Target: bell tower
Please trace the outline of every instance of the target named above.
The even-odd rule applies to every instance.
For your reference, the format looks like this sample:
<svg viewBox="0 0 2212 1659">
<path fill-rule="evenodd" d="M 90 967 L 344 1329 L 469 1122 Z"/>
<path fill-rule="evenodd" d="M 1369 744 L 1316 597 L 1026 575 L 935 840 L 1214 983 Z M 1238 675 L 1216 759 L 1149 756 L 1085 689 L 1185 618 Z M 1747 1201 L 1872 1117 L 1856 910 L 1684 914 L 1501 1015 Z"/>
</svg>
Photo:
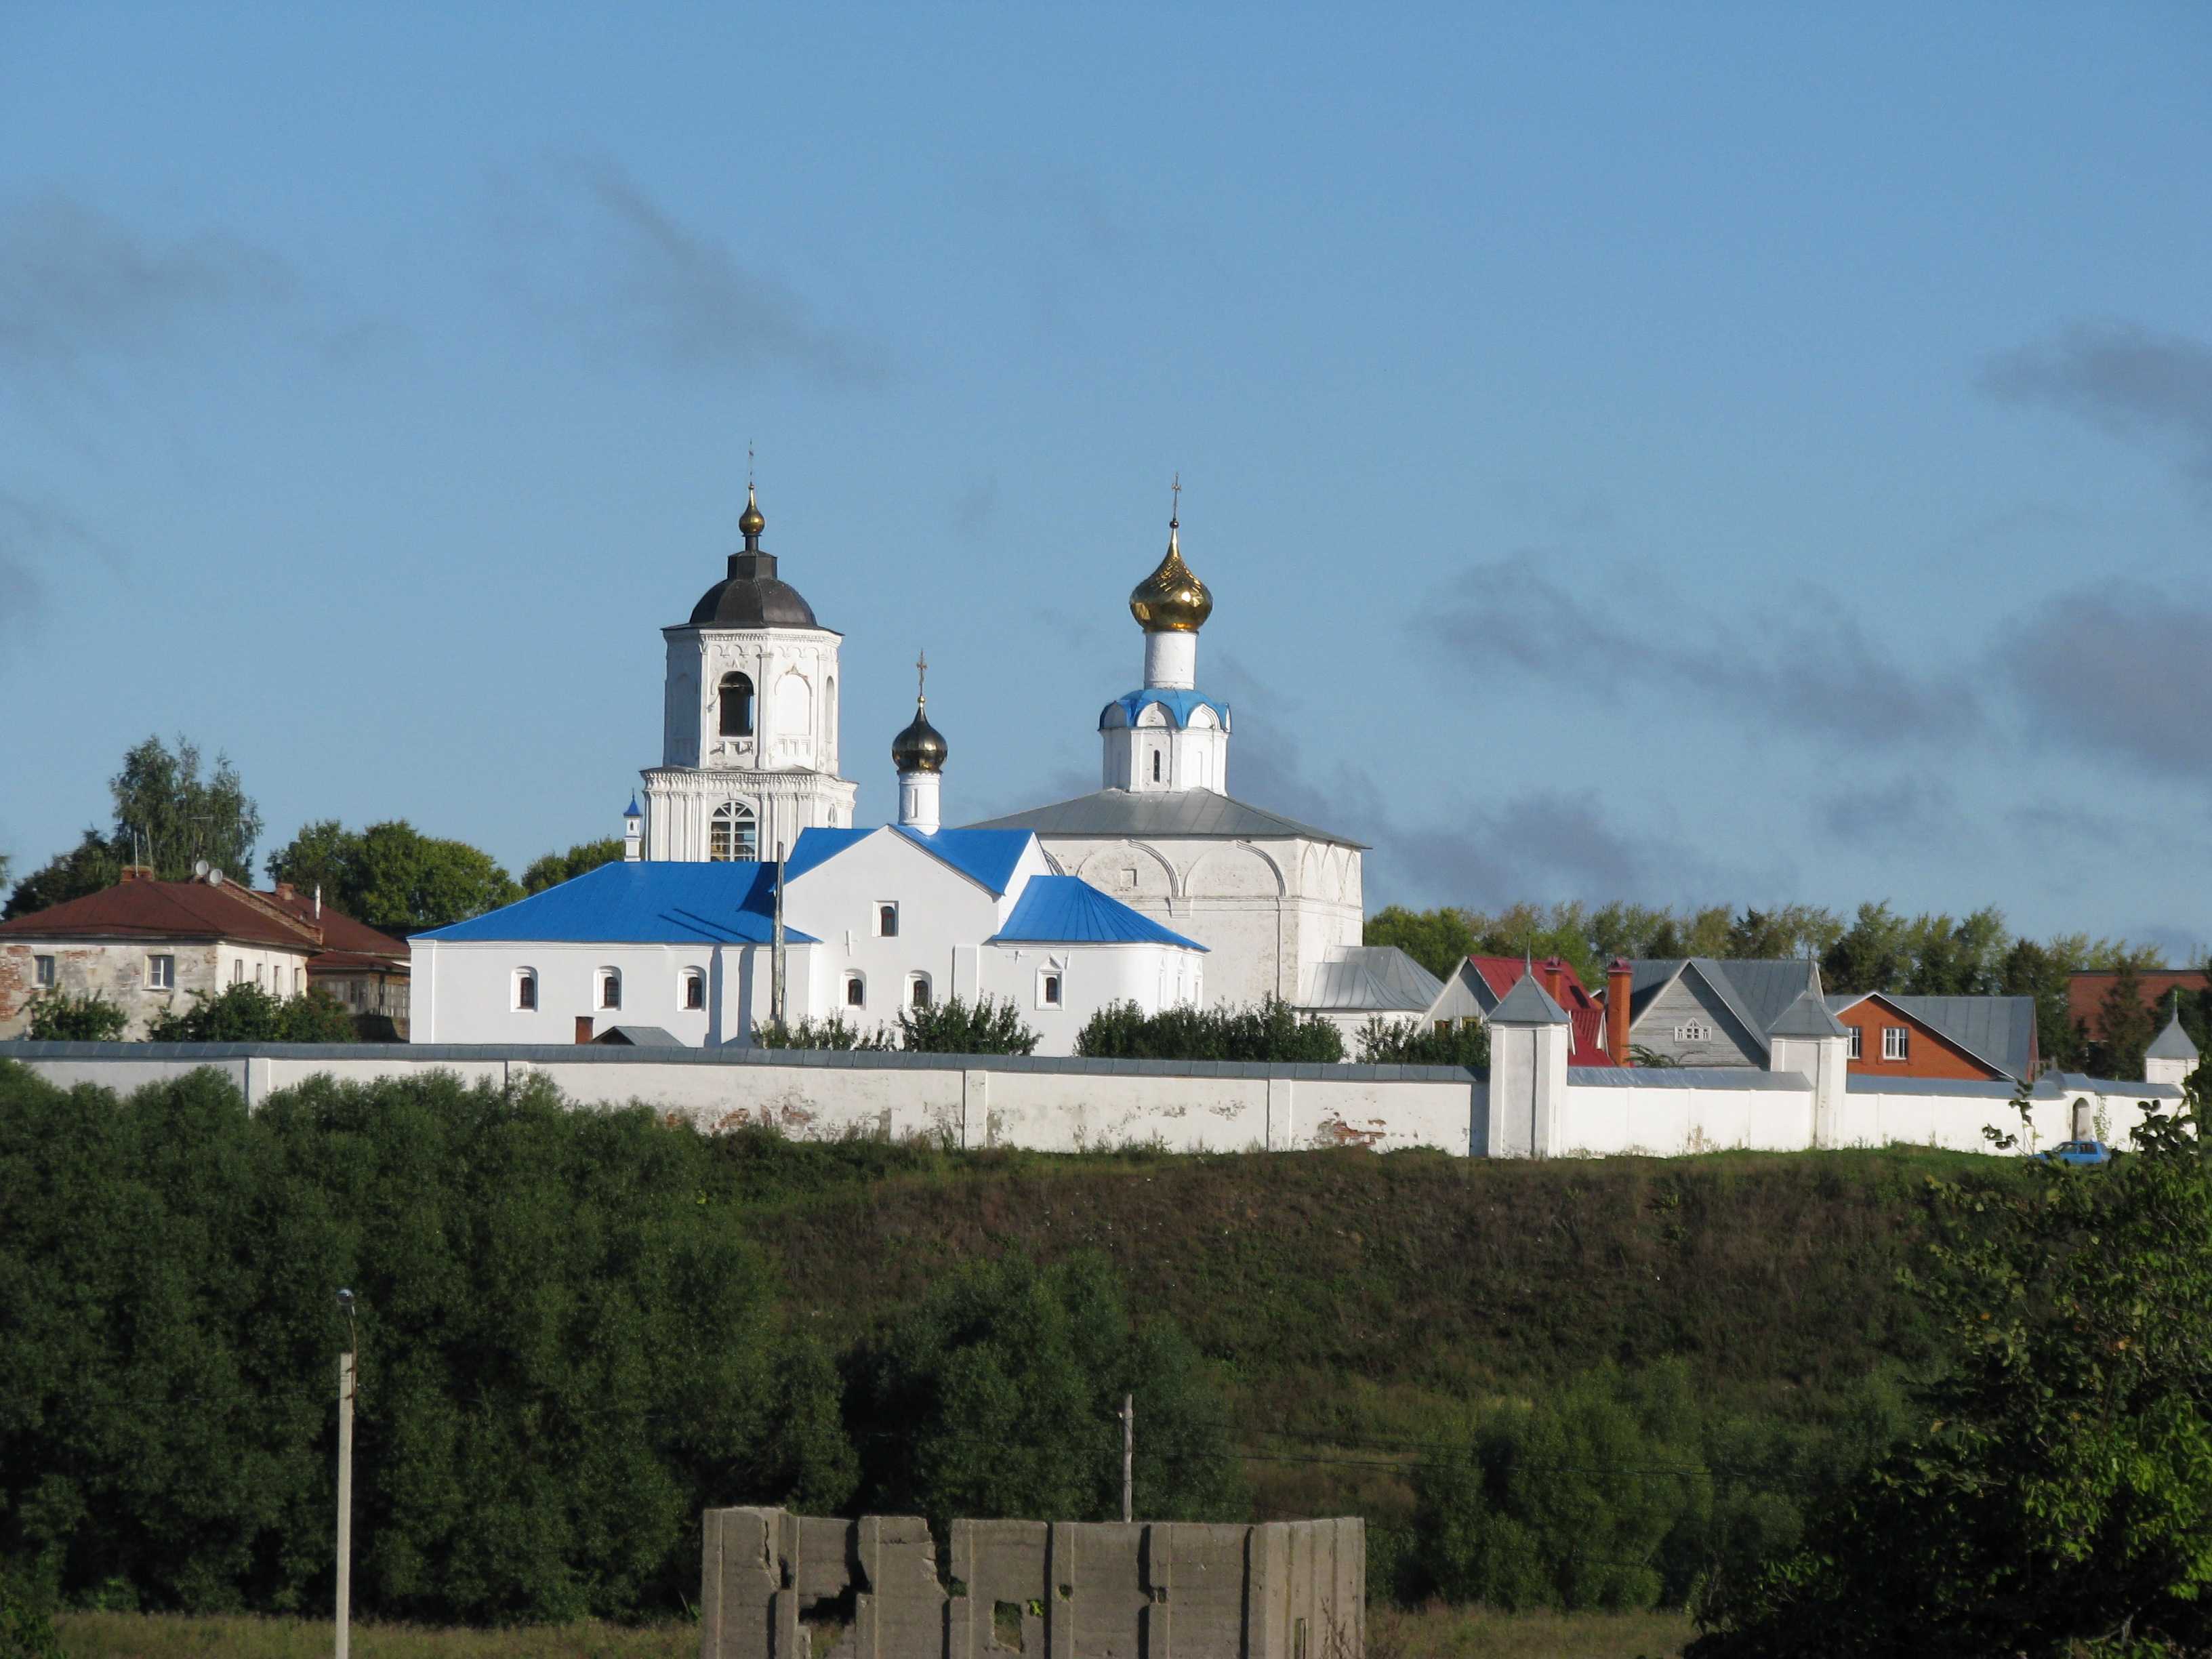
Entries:
<svg viewBox="0 0 2212 1659">
<path fill-rule="evenodd" d="M 700 599 L 686 623 L 662 629 L 666 651 L 663 763 L 645 770 L 645 857 L 684 861 L 773 860 L 807 827 L 849 827 L 856 786 L 838 775 L 838 655 L 842 635 L 821 626 L 806 600 L 778 574 L 778 559 L 760 544 L 766 523 L 749 481 L 747 505 L 738 521 L 743 547 L 728 556 L 727 574 Z"/>
</svg>

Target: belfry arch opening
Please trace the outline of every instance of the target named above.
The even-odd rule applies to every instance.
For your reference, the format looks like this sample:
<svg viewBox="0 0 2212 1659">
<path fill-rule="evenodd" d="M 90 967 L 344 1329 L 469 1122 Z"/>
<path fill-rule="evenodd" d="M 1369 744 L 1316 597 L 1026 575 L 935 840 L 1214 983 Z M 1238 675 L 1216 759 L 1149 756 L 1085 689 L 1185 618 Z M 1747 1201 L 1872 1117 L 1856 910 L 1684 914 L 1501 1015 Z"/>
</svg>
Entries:
<svg viewBox="0 0 2212 1659">
<path fill-rule="evenodd" d="M 724 737 L 750 737 L 754 732 L 755 691 L 750 678 L 740 672 L 732 672 L 723 676 L 719 686 L 719 733 Z"/>
</svg>

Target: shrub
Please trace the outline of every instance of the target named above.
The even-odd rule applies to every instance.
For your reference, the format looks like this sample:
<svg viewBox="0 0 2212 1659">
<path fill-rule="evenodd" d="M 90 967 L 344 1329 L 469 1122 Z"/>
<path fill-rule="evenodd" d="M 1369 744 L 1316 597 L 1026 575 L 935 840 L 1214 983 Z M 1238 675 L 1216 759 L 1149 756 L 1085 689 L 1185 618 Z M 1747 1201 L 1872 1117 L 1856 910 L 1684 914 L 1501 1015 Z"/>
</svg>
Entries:
<svg viewBox="0 0 2212 1659">
<path fill-rule="evenodd" d="M 896 1047 L 908 1051 L 978 1054 L 1029 1054 L 1034 1052 L 1040 1035 L 1024 1022 L 1013 1001 L 982 997 L 971 1004 L 957 996 L 924 1008 L 902 1010 L 896 1023 Z"/>
<path fill-rule="evenodd" d="M 1075 1053 L 1085 1057 L 1212 1060 L 1272 1063 L 1334 1062 L 1346 1057 L 1341 1035 L 1335 1025 L 1316 1016 L 1300 1017 L 1285 1001 L 1272 998 L 1249 1006 L 1202 1009 L 1176 1006 L 1148 1017 L 1132 1001 L 1112 1003 L 1095 1012 L 1078 1036 Z"/>
<path fill-rule="evenodd" d="M 753 1046 L 769 1048 L 811 1049 L 842 1051 L 886 1049 L 896 1046 L 884 1028 L 879 1026 L 872 1036 L 866 1035 L 838 1017 L 830 1017 L 818 1020 L 804 1018 L 795 1022 L 772 1020 L 756 1024 L 753 1030 Z"/>
<path fill-rule="evenodd" d="M 33 1041 L 114 1041 L 121 1036 L 129 1021 L 125 1012 L 95 992 L 82 996 L 51 993 L 33 1003 L 27 1036 Z"/>
<path fill-rule="evenodd" d="M 1369 1019 L 1358 1034 L 1358 1057 L 1363 1063 L 1447 1066 L 1480 1069 L 1489 1065 L 1490 1044 L 1487 1026 L 1470 1020 L 1448 1030 L 1387 1022 L 1378 1016 Z"/>
<path fill-rule="evenodd" d="M 149 1025 L 147 1041 L 166 1042 L 349 1042 L 356 1040 L 352 1018 L 337 1000 L 319 988 L 292 998 L 281 998 L 254 984 L 237 983 L 212 997 L 198 993 L 188 1009 L 159 1014 Z"/>
</svg>

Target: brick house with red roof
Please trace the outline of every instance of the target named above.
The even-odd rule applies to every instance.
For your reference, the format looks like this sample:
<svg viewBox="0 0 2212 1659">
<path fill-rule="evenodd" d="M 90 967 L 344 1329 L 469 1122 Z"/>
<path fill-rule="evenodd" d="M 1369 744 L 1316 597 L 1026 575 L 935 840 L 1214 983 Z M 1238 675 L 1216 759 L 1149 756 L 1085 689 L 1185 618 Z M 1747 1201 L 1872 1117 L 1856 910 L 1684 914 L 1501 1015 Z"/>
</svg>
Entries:
<svg viewBox="0 0 2212 1659">
<path fill-rule="evenodd" d="M 398 1034 L 404 1034 L 404 988 L 410 967 L 407 945 L 286 889 L 265 895 L 227 880 L 219 871 L 193 881 L 158 881 L 133 867 L 117 885 L 0 923 L 0 1039 L 20 1036 L 28 1028 L 32 1004 L 43 994 L 100 995 L 125 1010 L 126 1038 L 142 1037 L 156 1016 L 188 1008 L 194 996 L 213 996 L 239 983 L 252 983 L 280 998 L 368 981 L 399 984 Z"/>
</svg>

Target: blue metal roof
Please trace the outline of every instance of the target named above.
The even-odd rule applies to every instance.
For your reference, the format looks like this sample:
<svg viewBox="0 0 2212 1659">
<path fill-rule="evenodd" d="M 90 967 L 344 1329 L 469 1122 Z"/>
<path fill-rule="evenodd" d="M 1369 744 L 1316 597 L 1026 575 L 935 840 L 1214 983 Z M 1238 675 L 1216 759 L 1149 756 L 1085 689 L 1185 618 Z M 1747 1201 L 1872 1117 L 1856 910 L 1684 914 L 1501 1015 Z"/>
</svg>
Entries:
<svg viewBox="0 0 2212 1659">
<path fill-rule="evenodd" d="M 1070 875 L 1039 875 L 1030 878 L 1002 929 L 988 943 L 1153 943 L 1202 951 L 1206 948 L 1164 927 L 1150 918 Z"/>
<path fill-rule="evenodd" d="M 641 817 L 642 814 L 638 805 L 635 792 L 634 791 L 624 815 L 625 818 L 635 818 Z"/>
<path fill-rule="evenodd" d="M 1124 713 L 1124 724 L 1134 726 L 1143 708 L 1156 703 L 1166 709 L 1175 727 L 1187 726 L 1192 710 L 1202 706 L 1212 709 L 1225 730 L 1230 725 L 1230 705 L 1194 690 L 1146 688 L 1127 693 L 1105 706 L 1100 716 L 1100 730 L 1107 729 L 1107 716 L 1118 706 Z"/>
<path fill-rule="evenodd" d="M 801 831 L 786 861 L 786 879 L 796 879 L 878 831 L 875 828 L 842 829 L 807 828 Z"/>
<path fill-rule="evenodd" d="M 429 940 L 677 944 L 741 944 L 769 942 L 773 937 L 774 865 L 749 862 L 616 861 L 483 915 L 418 935 Z M 816 943 L 811 936 L 787 927 L 786 938 L 794 943 Z"/>
<path fill-rule="evenodd" d="M 1026 830 L 942 829 L 929 834 L 900 824 L 896 831 L 955 869 L 977 881 L 995 896 L 1004 896 L 1020 859 L 1034 836 Z"/>
</svg>

